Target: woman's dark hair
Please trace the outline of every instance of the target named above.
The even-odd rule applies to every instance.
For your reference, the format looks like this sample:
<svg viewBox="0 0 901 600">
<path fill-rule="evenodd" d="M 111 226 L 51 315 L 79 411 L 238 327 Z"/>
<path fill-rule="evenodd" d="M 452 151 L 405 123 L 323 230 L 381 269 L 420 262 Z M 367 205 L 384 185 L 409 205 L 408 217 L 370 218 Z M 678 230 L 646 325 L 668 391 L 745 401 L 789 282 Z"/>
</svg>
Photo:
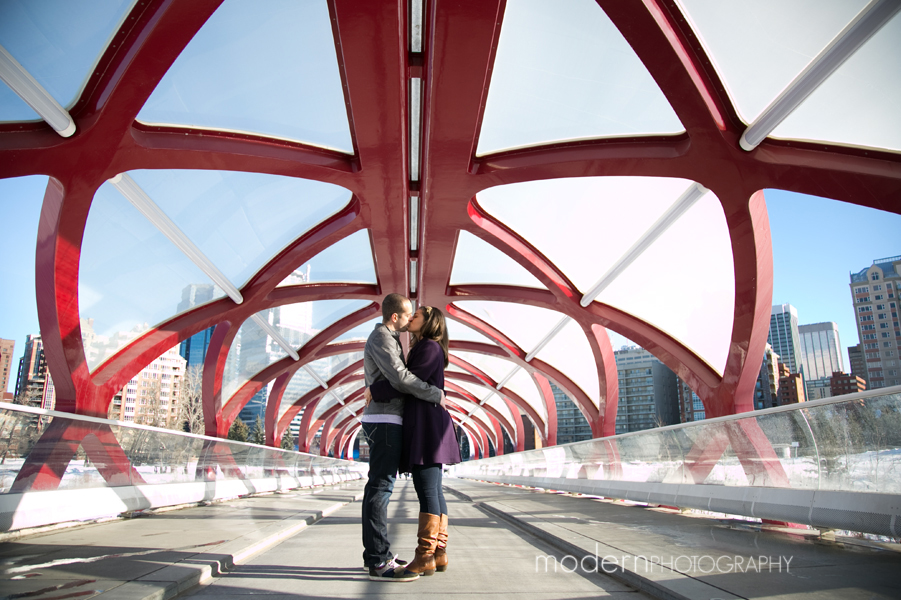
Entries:
<svg viewBox="0 0 901 600">
<path fill-rule="evenodd" d="M 428 306 L 422 306 L 421 309 L 423 313 L 424 320 L 423 324 L 418 333 L 419 339 L 429 339 L 438 342 L 442 349 L 444 354 L 444 366 L 447 367 L 449 363 L 449 338 L 444 315 L 440 309 Z"/>
</svg>

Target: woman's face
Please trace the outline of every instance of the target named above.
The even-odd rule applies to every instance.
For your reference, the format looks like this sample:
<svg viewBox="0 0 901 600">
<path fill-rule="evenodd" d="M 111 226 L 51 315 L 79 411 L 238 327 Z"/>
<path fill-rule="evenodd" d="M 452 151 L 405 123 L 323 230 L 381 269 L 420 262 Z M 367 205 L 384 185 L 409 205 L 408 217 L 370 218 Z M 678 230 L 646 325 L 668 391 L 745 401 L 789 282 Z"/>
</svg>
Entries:
<svg viewBox="0 0 901 600">
<path fill-rule="evenodd" d="M 420 331 L 425 321 L 425 316 L 424 316 L 422 308 L 419 308 L 409 322 L 408 326 L 407 331 L 413 334 L 418 334 Z"/>
</svg>

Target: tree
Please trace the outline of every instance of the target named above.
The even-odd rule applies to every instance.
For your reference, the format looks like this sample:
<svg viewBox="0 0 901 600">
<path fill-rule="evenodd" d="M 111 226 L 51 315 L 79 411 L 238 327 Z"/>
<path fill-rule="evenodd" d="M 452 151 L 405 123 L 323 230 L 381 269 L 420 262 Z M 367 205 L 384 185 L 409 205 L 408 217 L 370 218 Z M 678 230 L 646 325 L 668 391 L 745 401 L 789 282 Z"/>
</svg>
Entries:
<svg viewBox="0 0 901 600">
<path fill-rule="evenodd" d="M 202 365 L 194 365 L 187 368 L 181 382 L 180 388 L 178 412 L 178 423 L 184 431 L 195 434 L 203 434 L 205 430 L 202 399 Z"/>
<path fill-rule="evenodd" d="M 139 399 L 140 412 L 136 412 L 135 422 L 141 424 L 156 427 L 165 427 L 167 419 L 160 417 L 161 399 L 161 387 L 159 379 L 154 379 L 147 390 L 143 390 Z M 145 391 L 148 393 L 143 395 Z"/>
<path fill-rule="evenodd" d="M 282 437 L 280 447 L 285 450 L 295 450 L 295 440 L 289 429 L 288 431 L 287 429 Z"/>
<path fill-rule="evenodd" d="M 256 420 L 250 432 L 248 441 L 255 444 L 265 445 L 265 425 L 260 415 L 257 415 Z"/>
<path fill-rule="evenodd" d="M 227 437 L 230 440 L 244 442 L 248 441 L 249 429 L 245 423 L 239 418 L 234 421 L 234 422 L 230 428 Z"/>
</svg>

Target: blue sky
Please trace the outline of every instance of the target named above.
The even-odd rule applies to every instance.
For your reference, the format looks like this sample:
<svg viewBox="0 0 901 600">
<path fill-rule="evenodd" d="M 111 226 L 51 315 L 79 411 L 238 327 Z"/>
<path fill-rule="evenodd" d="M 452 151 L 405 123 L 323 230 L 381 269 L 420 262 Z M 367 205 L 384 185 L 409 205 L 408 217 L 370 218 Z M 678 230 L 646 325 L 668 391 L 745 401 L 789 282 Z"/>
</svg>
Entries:
<svg viewBox="0 0 901 600">
<path fill-rule="evenodd" d="M 773 304 L 790 303 L 796 307 L 801 324 L 831 321 L 838 323 L 842 344 L 845 348 L 858 342 L 849 287 L 849 274 L 868 267 L 874 259 L 901 254 L 901 216 L 824 199 L 769 189 L 766 194 L 772 232 L 775 280 Z M 3 216 L 2 234 L 10 251 L 0 265 L 0 338 L 16 340 L 15 357 L 22 356 L 26 334 L 39 332 L 34 295 L 34 252 L 38 219 L 47 177 L 36 176 L 0 180 L 0 212 Z M 12 390 L 15 384 L 14 376 L 9 383 Z"/>
</svg>

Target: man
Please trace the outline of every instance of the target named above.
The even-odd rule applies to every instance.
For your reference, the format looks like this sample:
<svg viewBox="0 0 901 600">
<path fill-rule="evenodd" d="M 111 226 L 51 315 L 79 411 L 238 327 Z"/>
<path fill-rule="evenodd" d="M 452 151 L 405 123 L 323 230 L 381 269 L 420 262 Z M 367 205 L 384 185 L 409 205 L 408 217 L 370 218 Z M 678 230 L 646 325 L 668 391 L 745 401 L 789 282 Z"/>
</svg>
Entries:
<svg viewBox="0 0 901 600">
<path fill-rule="evenodd" d="M 369 479 L 365 487 L 362 508 L 362 533 L 364 549 L 363 556 L 371 580 L 399 582 L 416 580 L 420 575 L 397 568 L 405 565 L 392 554 L 387 536 L 387 509 L 398 469 L 403 441 L 402 417 L 403 413 L 403 399 L 400 395 L 386 402 L 371 402 L 366 406 L 362 419 L 362 429 L 370 448 Z M 399 337 L 400 333 L 406 331 L 413 314 L 411 301 L 400 294 L 389 294 L 382 302 L 383 322 L 377 325 L 367 340 L 364 351 L 364 374 L 366 387 L 379 380 L 387 379 L 395 390 L 412 395 L 426 401 L 445 406 L 445 399 L 443 391 L 422 381 L 406 369 Z"/>
</svg>

